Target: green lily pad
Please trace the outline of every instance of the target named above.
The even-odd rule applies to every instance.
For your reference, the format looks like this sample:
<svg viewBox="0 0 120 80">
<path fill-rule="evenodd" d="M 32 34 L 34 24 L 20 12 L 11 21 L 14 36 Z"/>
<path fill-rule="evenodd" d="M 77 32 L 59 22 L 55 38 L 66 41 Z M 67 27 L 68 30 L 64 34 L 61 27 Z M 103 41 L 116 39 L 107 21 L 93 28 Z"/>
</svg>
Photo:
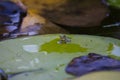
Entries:
<svg viewBox="0 0 120 80">
<path fill-rule="evenodd" d="M 46 35 L 43 35 L 31 37 L 27 37 L 14 39 L 2 41 L 0 43 L 0 68 L 4 69 L 6 73 L 15 73 L 23 71 L 35 70 L 36 71 L 20 74 L 10 78 L 10 80 L 64 80 L 73 77 L 65 72 L 64 70 L 67 64 L 75 57 L 86 55 L 89 53 L 96 53 L 104 55 L 113 55 L 117 57 L 117 60 L 120 56 L 120 40 L 112 38 L 106 37 L 95 36 L 85 35 L 70 35 L 66 34 L 67 37 L 70 37 L 71 41 L 71 42 L 63 44 L 60 44 L 58 43 L 60 34 L 50 34 Z"/>
</svg>

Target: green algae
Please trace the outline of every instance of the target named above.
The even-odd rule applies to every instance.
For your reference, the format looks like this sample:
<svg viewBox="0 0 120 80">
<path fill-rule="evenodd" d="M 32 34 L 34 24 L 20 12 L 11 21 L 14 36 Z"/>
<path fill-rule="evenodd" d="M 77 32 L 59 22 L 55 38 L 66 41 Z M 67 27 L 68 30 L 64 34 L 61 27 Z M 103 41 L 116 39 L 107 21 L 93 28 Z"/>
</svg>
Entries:
<svg viewBox="0 0 120 80">
<path fill-rule="evenodd" d="M 114 47 L 112 43 L 109 43 L 109 45 L 107 51 L 112 51 Z"/>
<path fill-rule="evenodd" d="M 109 5 L 119 8 L 120 8 L 120 0 L 108 0 L 107 3 L 108 1 Z"/>
<path fill-rule="evenodd" d="M 49 53 L 55 52 L 60 53 L 66 53 L 64 52 L 69 53 L 82 52 L 86 52 L 87 50 L 87 48 L 82 47 L 78 44 L 72 43 L 60 44 L 58 43 L 59 39 L 55 39 L 42 45 L 41 46 L 39 50 L 40 51 L 45 51 Z"/>
</svg>

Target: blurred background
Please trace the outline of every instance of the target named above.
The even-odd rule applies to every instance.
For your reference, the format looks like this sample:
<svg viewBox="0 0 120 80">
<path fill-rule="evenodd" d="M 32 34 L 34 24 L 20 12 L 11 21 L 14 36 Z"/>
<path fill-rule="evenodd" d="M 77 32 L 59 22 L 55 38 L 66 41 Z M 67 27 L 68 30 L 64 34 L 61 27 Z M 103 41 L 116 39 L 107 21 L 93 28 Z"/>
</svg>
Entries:
<svg viewBox="0 0 120 80">
<path fill-rule="evenodd" d="M 8 38 L 15 38 L 23 36 L 29 36 L 47 34 L 55 34 L 59 33 L 68 34 L 83 34 L 92 35 L 105 36 L 112 37 L 120 39 L 120 1 L 118 0 L 1 0 L 0 3 L 0 28 L 1 26 L 0 33 L 0 40 Z M 11 6 L 12 4 L 12 8 Z"/>
</svg>

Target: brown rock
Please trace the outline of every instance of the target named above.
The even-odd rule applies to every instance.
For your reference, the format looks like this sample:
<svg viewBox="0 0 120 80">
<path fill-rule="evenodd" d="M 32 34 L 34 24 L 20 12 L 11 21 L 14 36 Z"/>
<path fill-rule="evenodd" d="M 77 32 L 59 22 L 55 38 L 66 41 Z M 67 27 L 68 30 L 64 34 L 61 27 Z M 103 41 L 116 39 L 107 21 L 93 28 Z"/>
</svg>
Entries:
<svg viewBox="0 0 120 80">
<path fill-rule="evenodd" d="M 102 20 L 105 18 L 108 13 L 108 9 L 106 5 L 101 1 L 103 0 L 66 0 L 68 1 L 63 4 L 58 6 L 51 9 L 47 8 L 44 8 L 43 11 L 42 15 L 52 21 L 58 24 L 69 26 L 86 27 L 91 27 L 98 26 L 100 25 Z"/>
</svg>

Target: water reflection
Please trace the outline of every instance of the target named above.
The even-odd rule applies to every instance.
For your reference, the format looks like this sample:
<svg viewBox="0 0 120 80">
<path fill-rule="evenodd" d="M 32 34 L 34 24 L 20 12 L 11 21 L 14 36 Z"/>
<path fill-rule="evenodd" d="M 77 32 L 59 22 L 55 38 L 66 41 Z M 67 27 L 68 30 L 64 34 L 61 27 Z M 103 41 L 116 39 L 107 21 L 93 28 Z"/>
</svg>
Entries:
<svg viewBox="0 0 120 80">
<path fill-rule="evenodd" d="M 23 19 L 24 16 L 25 18 L 26 12 L 26 11 L 21 8 L 21 7 L 14 3 L 10 1 L 1 1 L 0 4 L 0 29 L 1 27 L 0 34 L 0 39 L 4 38 L 11 37 L 11 35 L 20 31 L 21 24 Z"/>
</svg>

